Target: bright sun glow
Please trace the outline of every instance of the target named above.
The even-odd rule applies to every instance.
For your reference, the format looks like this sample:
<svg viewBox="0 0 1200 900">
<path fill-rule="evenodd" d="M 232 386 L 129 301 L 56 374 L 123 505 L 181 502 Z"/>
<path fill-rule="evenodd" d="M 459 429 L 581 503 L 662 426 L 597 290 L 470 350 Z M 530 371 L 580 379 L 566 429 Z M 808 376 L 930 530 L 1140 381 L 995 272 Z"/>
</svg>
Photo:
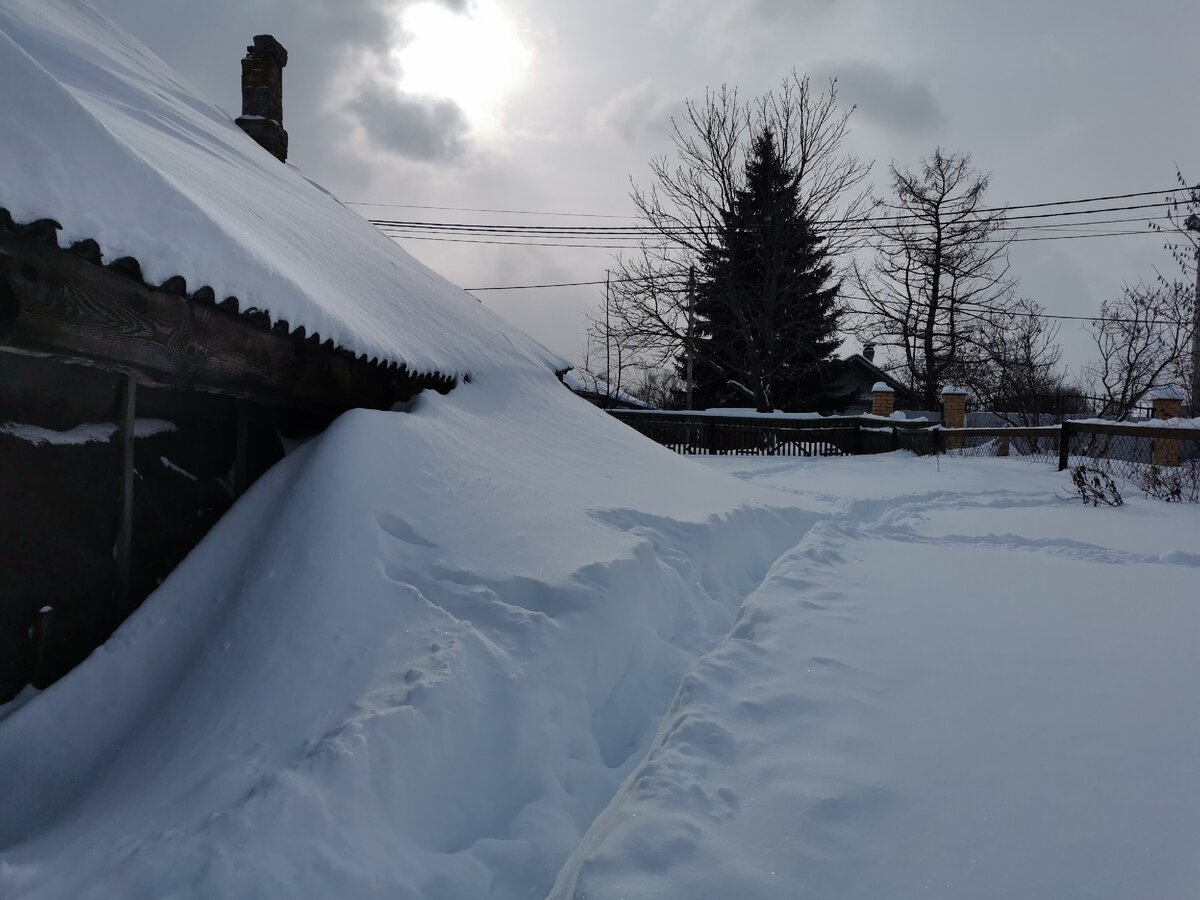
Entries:
<svg viewBox="0 0 1200 900">
<path fill-rule="evenodd" d="M 463 14 L 455 14 L 436 2 L 419 2 L 405 9 L 400 23 L 412 40 L 395 53 L 401 73 L 400 87 L 407 92 L 451 99 L 460 106 L 474 129 L 480 132 L 497 131 L 500 126 L 502 101 L 517 85 L 529 61 L 529 52 L 512 20 L 505 16 L 494 0 L 474 0 Z"/>
</svg>

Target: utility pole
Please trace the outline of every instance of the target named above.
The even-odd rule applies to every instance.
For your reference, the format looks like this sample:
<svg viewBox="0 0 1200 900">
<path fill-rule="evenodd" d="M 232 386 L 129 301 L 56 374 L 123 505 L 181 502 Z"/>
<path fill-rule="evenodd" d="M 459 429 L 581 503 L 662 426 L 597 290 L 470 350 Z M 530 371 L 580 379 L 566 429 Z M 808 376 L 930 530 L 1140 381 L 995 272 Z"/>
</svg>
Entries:
<svg viewBox="0 0 1200 900">
<path fill-rule="evenodd" d="M 693 407 L 694 357 L 694 315 L 695 293 L 695 268 L 693 264 L 689 269 L 689 275 L 687 295 L 687 319 L 685 348 L 686 356 L 686 409 L 690 411 Z"/>
<path fill-rule="evenodd" d="M 1190 413 L 1193 417 L 1200 416 L 1200 240 L 1198 240 L 1196 246 L 1196 281 L 1193 301 L 1191 379 L 1191 406 Z M 1200 239 L 1200 214 L 1191 214 L 1185 221 L 1185 229 L 1196 233 Z"/>
<path fill-rule="evenodd" d="M 605 293 L 605 333 L 606 355 L 605 377 L 606 383 L 606 393 L 611 403 L 613 393 L 611 367 L 611 337 L 610 314 L 610 286 L 611 274 L 610 270 L 606 270 Z"/>
</svg>

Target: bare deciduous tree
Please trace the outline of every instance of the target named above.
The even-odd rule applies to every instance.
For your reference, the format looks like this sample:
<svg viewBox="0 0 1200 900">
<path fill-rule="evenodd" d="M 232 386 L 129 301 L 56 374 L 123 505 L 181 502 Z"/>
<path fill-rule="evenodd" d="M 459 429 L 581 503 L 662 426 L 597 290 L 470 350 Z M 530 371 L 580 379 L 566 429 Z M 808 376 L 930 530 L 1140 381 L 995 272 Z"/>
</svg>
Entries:
<svg viewBox="0 0 1200 900">
<path fill-rule="evenodd" d="M 1097 361 L 1086 370 L 1106 404 L 1102 412 L 1106 418 L 1124 419 L 1152 388 L 1177 381 L 1179 362 L 1187 357 L 1192 336 L 1192 294 L 1182 282 L 1162 282 L 1149 285 L 1142 284 L 1124 288 L 1119 298 L 1103 302 L 1099 316 L 1091 322 L 1089 329 L 1097 347 Z"/>
<path fill-rule="evenodd" d="M 678 377 L 670 370 L 660 369 L 641 369 L 634 376 L 629 388 L 629 393 L 649 406 L 658 409 L 673 409 L 678 408 L 680 397 L 684 386 Z"/>
<path fill-rule="evenodd" d="M 978 327 L 978 346 L 973 363 L 958 380 L 969 388 L 983 408 L 994 413 L 1009 424 L 1019 426 L 1046 424 L 1043 420 L 1048 414 L 1061 417 L 1086 411 L 1081 390 L 1070 385 L 1061 366 L 1062 349 L 1058 341 L 1059 325 L 1045 318 L 1042 307 L 1032 300 L 1020 299 L 1011 308 L 984 317 Z"/>
<path fill-rule="evenodd" d="M 959 381 L 979 358 L 981 326 L 1015 306 L 1012 283 L 1008 278 L 1007 250 L 1011 238 L 1005 237 L 1003 213 L 987 211 L 983 200 L 990 179 L 973 168 L 969 154 L 947 154 L 939 148 L 914 173 L 891 167 L 894 199 L 877 201 L 873 232 L 874 263 L 854 268 L 855 282 L 865 304 L 858 329 L 861 340 L 896 349 L 911 384 L 920 392 L 927 409 L 936 407 L 940 388 L 950 381 Z"/>
<path fill-rule="evenodd" d="M 741 100 L 735 88 L 725 87 L 707 93 L 702 101 L 688 102 L 680 119 L 672 119 L 674 154 L 651 160 L 651 185 L 647 188 L 634 187 L 632 198 L 647 231 L 636 252 L 618 259 L 607 328 L 649 368 L 664 368 L 697 342 L 688 277 L 703 259 L 717 255 L 740 190 L 744 188 L 746 158 L 754 138 L 770 131 L 785 164 L 795 173 L 799 208 L 807 222 L 813 223 L 831 257 L 860 245 L 860 231 L 842 226 L 824 227 L 818 223 L 860 221 L 868 210 L 869 194 L 860 188 L 871 166 L 842 151 L 851 111 L 838 108 L 836 80 L 823 91 L 815 90 L 808 77 L 794 73 L 779 88 L 749 103 Z M 730 364 L 731 381 L 737 366 Z M 811 240 L 811 233 L 796 238 Z"/>
<path fill-rule="evenodd" d="M 1175 363 L 1172 381 L 1184 391 L 1187 407 L 1193 416 L 1200 416 L 1200 299 L 1197 295 L 1200 291 L 1200 185 L 1189 185 L 1177 168 L 1176 179 L 1183 190 L 1167 198 L 1167 225 L 1150 222 L 1150 227 L 1166 237 L 1165 249 L 1170 252 L 1183 277 L 1182 281 L 1158 273 L 1159 285 L 1168 290 L 1183 290 L 1191 302 L 1191 344 Z"/>
</svg>

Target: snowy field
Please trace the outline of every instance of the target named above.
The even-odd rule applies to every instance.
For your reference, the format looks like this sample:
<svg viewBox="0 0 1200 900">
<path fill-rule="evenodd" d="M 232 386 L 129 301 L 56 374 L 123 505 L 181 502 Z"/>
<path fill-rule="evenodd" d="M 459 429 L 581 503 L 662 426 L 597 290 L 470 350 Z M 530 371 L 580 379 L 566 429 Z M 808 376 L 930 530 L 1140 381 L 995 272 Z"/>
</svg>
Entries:
<svg viewBox="0 0 1200 900">
<path fill-rule="evenodd" d="M 1200 559 L 1200 510 L 1133 498 L 1121 509 L 1093 509 L 1061 501 L 1063 477 L 1010 460 L 892 457 L 832 460 L 715 460 L 712 468 L 798 495 L 831 513 L 779 559 L 743 605 L 735 629 L 687 675 L 648 756 L 636 769 L 559 876 L 556 897 L 1057 898 L 1189 898 L 1200 893 L 1200 711 L 1195 692 L 1200 666 L 1196 577 Z"/>
<path fill-rule="evenodd" d="M 1197 583 L 1200 509 L 1129 497 L 1126 507 L 1093 509 L 1067 502 L 1064 476 L 1014 460 L 914 458 L 903 454 L 845 459 L 685 459 L 655 446 L 550 382 L 512 388 L 466 386 L 404 414 L 353 412 L 267 475 L 104 649 L 52 689 L 0 710 L 0 897 L 203 897 L 602 898 L 1194 898 L 1200 888 L 1200 730 Z"/>
</svg>

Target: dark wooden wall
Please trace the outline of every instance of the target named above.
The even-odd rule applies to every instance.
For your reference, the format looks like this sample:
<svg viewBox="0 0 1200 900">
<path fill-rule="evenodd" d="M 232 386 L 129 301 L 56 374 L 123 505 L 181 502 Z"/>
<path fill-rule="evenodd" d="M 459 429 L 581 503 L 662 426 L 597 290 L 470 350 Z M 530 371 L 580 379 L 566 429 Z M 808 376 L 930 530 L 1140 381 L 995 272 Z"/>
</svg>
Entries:
<svg viewBox="0 0 1200 900">
<path fill-rule="evenodd" d="M 400 362 L 356 353 L 258 308 L 244 308 L 236 297 L 219 298 L 209 286 L 189 287 L 178 275 L 156 286 L 143 281 L 141 265 L 131 257 L 105 261 L 95 241 L 83 240 L 64 250 L 58 246 L 59 223 L 44 219 L 19 224 L 0 207 L 0 422 L 66 431 L 84 424 L 117 426 L 111 440 L 80 444 L 37 444 L 10 433 L 0 435 L 0 702 L 28 683 L 47 685 L 82 659 L 157 586 L 249 484 L 282 456 L 280 433 L 294 438 L 314 434 L 348 408 L 391 409 L 428 387 L 445 394 L 458 379 L 438 372 L 413 372 Z M 134 439 L 136 418 L 171 421 L 171 431 Z"/>
<path fill-rule="evenodd" d="M 0 432 L 0 701 L 7 700 L 28 682 L 44 688 L 74 666 L 105 640 L 126 614 L 154 590 L 234 502 L 239 403 L 247 412 L 245 480 L 249 483 L 283 456 L 280 431 L 297 436 L 323 428 L 329 419 L 303 416 L 215 394 L 140 387 L 135 392 L 136 420 L 168 420 L 174 430 L 135 438 L 130 568 L 127 600 L 117 597 L 115 558 L 121 491 L 121 464 L 118 439 L 79 444 L 38 443 Z M 99 369 L 0 352 L 0 422 L 39 426 L 61 433 L 84 424 L 114 424 L 118 419 L 122 376 Z"/>
</svg>

